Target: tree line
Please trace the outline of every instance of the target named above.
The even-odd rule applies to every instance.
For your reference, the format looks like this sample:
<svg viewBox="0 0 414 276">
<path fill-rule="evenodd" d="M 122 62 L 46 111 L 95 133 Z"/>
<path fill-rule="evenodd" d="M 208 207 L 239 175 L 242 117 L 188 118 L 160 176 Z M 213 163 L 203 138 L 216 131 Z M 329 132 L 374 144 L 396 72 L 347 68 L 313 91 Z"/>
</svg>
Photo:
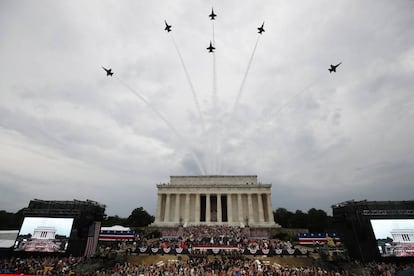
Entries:
<svg viewBox="0 0 414 276">
<path fill-rule="evenodd" d="M 279 208 L 273 211 L 274 220 L 284 228 L 299 228 L 308 229 L 312 233 L 334 232 L 333 221 L 332 216 L 329 216 L 325 211 L 318 209 L 313 208 L 309 209 L 307 213 L 297 209 L 294 213 L 284 208 Z"/>
<path fill-rule="evenodd" d="M 325 211 L 319 209 L 311 208 L 306 214 L 300 210 L 292 212 L 284 208 L 279 208 L 273 211 L 274 221 L 285 228 L 298 228 L 309 229 L 310 232 L 318 233 L 319 232 L 328 232 L 333 231 L 332 222 L 332 217 L 327 215 Z M 138 208 L 134 209 L 128 217 L 121 217 L 117 215 L 111 216 L 107 216 L 102 222 L 102 226 L 107 226 L 120 225 L 128 227 L 145 227 L 154 222 L 155 217 L 149 214 L 142 206 Z M 23 215 L 21 210 L 15 213 L 8 212 L 0 209 L 0 230 L 15 230 L 20 228 L 23 220 Z"/>
<path fill-rule="evenodd" d="M 129 216 L 125 218 L 117 215 L 105 217 L 102 222 L 102 226 L 108 226 L 119 225 L 131 227 L 145 227 L 155 221 L 155 217 L 149 214 L 142 206 L 133 210 Z M 4 211 L 6 210 L 0 210 L 0 230 L 16 230 L 20 228 L 22 224 L 24 217 L 22 210 L 15 213 Z"/>
</svg>

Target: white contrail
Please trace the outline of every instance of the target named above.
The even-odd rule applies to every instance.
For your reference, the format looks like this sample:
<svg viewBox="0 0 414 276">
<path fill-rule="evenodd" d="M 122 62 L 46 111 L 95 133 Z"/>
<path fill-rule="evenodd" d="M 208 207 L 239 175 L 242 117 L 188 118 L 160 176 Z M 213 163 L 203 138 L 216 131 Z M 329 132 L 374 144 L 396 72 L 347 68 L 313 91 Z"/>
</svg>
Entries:
<svg viewBox="0 0 414 276">
<path fill-rule="evenodd" d="M 255 44 L 251 55 L 249 59 L 247 67 L 244 75 L 234 104 L 232 109 L 229 114 L 229 119 L 234 116 L 237 110 L 239 103 L 240 99 L 242 95 L 246 80 L 253 60 L 258 44 L 260 39 L 260 35 L 258 35 L 257 39 Z M 229 130 L 226 126 L 223 130 L 224 133 L 222 135 L 220 141 L 222 145 L 223 141 L 223 140 L 226 135 L 226 134 Z M 218 170 L 222 171 L 222 164 L 220 164 L 220 169 Z M 220 152 L 221 150 L 221 146 L 219 150 Z M 229 123 L 228 121 L 227 124 Z"/>
<path fill-rule="evenodd" d="M 213 100 L 214 112 L 218 111 L 217 110 L 218 97 L 217 92 L 217 80 L 216 61 L 216 55 L 214 51 L 213 54 Z M 214 20 L 210 20 L 212 21 L 213 39 L 213 43 L 215 46 L 215 39 L 214 24 Z"/>
<path fill-rule="evenodd" d="M 277 109 L 276 110 L 276 111 L 271 113 L 271 115 L 277 115 L 285 108 L 295 99 L 300 95 L 306 91 L 321 79 L 324 76 L 320 76 L 322 77 L 316 79 L 302 89 L 291 97 Z"/>
<path fill-rule="evenodd" d="M 203 118 L 200 106 L 197 95 L 191 80 L 189 73 L 187 69 L 183 58 L 176 42 L 172 34 L 170 36 L 175 48 L 180 60 L 182 65 L 188 82 L 192 93 L 194 102 L 196 106 L 203 129 L 204 131 L 205 129 L 205 125 L 204 118 Z"/>
<path fill-rule="evenodd" d="M 213 106 L 213 140 L 213 152 L 212 150 L 213 158 L 213 170 L 215 174 L 217 174 L 218 166 L 218 132 L 217 134 L 218 128 L 218 122 L 217 118 L 218 114 L 218 104 L 217 83 L 216 58 L 216 54 L 217 53 L 213 52 L 213 92 L 212 96 Z M 215 42 L 215 34 L 214 21 L 216 20 L 211 20 L 212 22 L 212 26 L 213 44 L 216 45 Z"/>
<path fill-rule="evenodd" d="M 236 112 L 239 104 L 239 101 L 241 97 L 244 87 L 246 79 L 250 69 L 256 50 L 260 37 L 260 35 L 259 34 L 254 47 L 246 69 L 246 71 L 243 78 L 233 107 L 232 114 Z"/>
<path fill-rule="evenodd" d="M 141 100 L 159 117 L 173 132 L 181 141 L 185 145 L 190 145 L 190 143 L 184 139 L 169 121 L 152 105 L 139 93 L 134 89 L 132 88 L 125 82 L 118 77 L 117 80 L 125 87 L 135 96 Z M 200 170 L 200 171 L 203 175 L 205 174 L 205 170 L 202 164 L 202 163 L 198 157 L 194 152 L 192 148 L 190 148 L 190 151 Z"/>
</svg>

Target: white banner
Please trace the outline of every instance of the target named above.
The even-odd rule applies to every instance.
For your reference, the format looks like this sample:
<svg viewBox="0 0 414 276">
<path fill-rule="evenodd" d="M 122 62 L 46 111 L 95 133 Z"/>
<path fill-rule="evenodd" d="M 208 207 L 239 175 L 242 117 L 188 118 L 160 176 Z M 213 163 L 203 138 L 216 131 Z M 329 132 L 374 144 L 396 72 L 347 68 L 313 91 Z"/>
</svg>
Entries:
<svg viewBox="0 0 414 276">
<path fill-rule="evenodd" d="M 249 250 L 251 254 L 256 254 L 257 250 L 256 248 L 250 248 Z"/>
<path fill-rule="evenodd" d="M 292 255 L 293 253 L 294 255 L 295 249 L 292 249 L 290 248 L 286 250 L 288 251 L 287 252 Z"/>
<path fill-rule="evenodd" d="M 217 248 L 213 248 L 212 251 L 214 254 L 218 254 L 220 251 L 221 250 Z"/>
</svg>

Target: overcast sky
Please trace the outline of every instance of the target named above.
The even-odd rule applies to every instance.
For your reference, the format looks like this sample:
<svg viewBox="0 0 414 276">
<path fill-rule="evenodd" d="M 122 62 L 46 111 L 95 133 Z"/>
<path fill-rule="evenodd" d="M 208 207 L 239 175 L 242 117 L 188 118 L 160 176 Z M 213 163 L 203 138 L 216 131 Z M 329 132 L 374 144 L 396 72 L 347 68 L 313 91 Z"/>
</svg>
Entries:
<svg viewBox="0 0 414 276">
<path fill-rule="evenodd" d="M 168 182 L 171 175 L 256 175 L 261 183 L 272 183 L 272 208 L 283 207 L 291 211 L 318 208 L 331 213 L 331 205 L 345 200 L 414 200 L 414 2 L 409 0 L 323 1 L 209 1 L 191 0 L 169 1 L 4 1 L 0 1 L 0 189 L 0 208 L 13 212 L 26 207 L 31 199 L 60 200 L 94 200 L 107 205 L 107 215 L 128 216 L 134 208 L 141 206 L 155 215 L 157 183 Z M 101 66 L 113 69 L 114 77 L 107 77 Z M 340 63 L 336 73 L 328 73 L 329 65 Z M 172 33 L 164 32 L 164 19 L 172 26 Z M 211 40 L 216 48 L 214 55 L 206 50 Z M 213 24 L 208 17 L 212 7 L 217 15 Z M 259 36 L 257 28 L 264 22 L 265 32 Z"/>
</svg>

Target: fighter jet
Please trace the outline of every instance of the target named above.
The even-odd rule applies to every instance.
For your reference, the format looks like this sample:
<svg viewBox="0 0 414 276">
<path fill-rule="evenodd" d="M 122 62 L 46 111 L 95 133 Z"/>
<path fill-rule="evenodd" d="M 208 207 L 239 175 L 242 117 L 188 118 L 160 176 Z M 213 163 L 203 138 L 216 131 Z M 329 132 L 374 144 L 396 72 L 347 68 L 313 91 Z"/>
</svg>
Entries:
<svg viewBox="0 0 414 276">
<path fill-rule="evenodd" d="M 102 66 L 102 67 L 106 72 L 107 76 L 111 76 L 111 78 L 113 74 L 112 69 L 107 69 Z"/>
<path fill-rule="evenodd" d="M 209 47 L 205 48 L 211 53 L 212 51 L 213 53 L 215 49 L 216 48 L 212 46 L 212 42 L 210 40 L 210 44 Z"/>
<path fill-rule="evenodd" d="M 341 62 L 336 65 L 333 65 L 331 64 L 329 69 L 328 69 L 330 73 L 335 72 L 336 72 L 336 68 L 340 65 L 341 65 Z"/>
<path fill-rule="evenodd" d="M 166 27 L 164 29 L 165 31 L 170 32 L 171 31 L 171 27 L 173 26 L 169 25 L 168 24 L 166 21 L 167 20 L 164 20 L 165 22 Z"/>
<path fill-rule="evenodd" d="M 265 32 L 264 27 L 264 21 L 261 26 L 256 29 L 260 30 L 257 32 L 260 34 L 262 34 L 262 32 Z"/>
<path fill-rule="evenodd" d="M 216 15 L 217 16 L 214 12 L 213 7 L 211 13 L 209 16 L 211 19 L 211 20 L 215 20 Z"/>
</svg>

